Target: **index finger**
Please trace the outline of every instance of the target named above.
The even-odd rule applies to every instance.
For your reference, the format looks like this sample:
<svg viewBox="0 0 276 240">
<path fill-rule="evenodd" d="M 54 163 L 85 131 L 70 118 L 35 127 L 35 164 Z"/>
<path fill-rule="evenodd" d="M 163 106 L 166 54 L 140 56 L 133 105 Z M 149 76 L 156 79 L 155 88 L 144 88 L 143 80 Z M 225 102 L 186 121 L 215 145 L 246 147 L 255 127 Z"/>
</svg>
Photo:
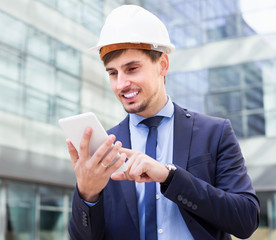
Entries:
<svg viewBox="0 0 276 240">
<path fill-rule="evenodd" d="M 128 159 L 129 158 L 133 155 L 133 150 L 131 149 L 124 148 L 122 147 L 119 152 L 121 153 L 125 153 Z"/>
</svg>

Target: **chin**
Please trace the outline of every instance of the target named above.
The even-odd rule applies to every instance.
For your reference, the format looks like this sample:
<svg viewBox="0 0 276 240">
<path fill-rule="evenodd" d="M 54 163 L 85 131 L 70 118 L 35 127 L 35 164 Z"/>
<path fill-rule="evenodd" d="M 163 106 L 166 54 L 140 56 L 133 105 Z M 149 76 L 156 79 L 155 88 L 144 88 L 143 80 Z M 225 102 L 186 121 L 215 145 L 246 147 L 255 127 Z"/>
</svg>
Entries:
<svg viewBox="0 0 276 240">
<path fill-rule="evenodd" d="M 127 113 L 135 113 L 137 114 L 142 112 L 146 110 L 147 106 L 148 105 L 141 105 L 135 106 L 135 104 L 130 104 L 127 106 L 123 105 L 124 108 Z"/>
</svg>

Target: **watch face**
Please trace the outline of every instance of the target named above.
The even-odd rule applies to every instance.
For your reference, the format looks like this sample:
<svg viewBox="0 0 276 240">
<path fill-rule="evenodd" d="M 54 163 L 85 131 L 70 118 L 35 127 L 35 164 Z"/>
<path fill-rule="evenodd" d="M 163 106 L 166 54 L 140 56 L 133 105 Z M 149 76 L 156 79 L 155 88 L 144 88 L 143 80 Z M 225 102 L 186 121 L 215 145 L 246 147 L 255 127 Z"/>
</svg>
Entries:
<svg viewBox="0 0 276 240">
<path fill-rule="evenodd" d="M 170 170 L 174 170 L 175 172 L 176 168 L 174 164 L 168 164 L 166 165 L 169 171 Z"/>
</svg>

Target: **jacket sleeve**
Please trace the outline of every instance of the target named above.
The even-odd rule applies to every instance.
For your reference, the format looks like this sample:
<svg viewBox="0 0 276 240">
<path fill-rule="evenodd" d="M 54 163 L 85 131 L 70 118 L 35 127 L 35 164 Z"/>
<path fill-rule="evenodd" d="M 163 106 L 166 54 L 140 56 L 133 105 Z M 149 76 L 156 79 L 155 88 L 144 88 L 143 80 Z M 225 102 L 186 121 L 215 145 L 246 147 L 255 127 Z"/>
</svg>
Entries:
<svg viewBox="0 0 276 240">
<path fill-rule="evenodd" d="M 240 238 L 247 238 L 255 231 L 258 226 L 259 220 L 259 202 L 254 191 L 244 163 L 240 148 L 229 121 L 225 120 L 219 134 L 220 136 L 216 143 L 212 142 L 213 146 L 217 145 L 215 152 L 209 148 L 209 153 L 202 154 L 194 159 L 190 159 L 187 169 L 178 167 L 169 186 L 163 194 L 168 198 L 176 203 L 181 211 L 185 211 L 198 218 L 210 224 L 216 228 Z"/>
<path fill-rule="evenodd" d="M 69 225 L 68 229 L 71 240 L 104 240 L 104 228 L 105 230 L 104 215 L 103 198 L 102 194 L 99 201 L 92 207 L 87 206 L 84 201 L 80 197 L 76 186 L 73 198 L 72 207 L 72 214 Z"/>
</svg>

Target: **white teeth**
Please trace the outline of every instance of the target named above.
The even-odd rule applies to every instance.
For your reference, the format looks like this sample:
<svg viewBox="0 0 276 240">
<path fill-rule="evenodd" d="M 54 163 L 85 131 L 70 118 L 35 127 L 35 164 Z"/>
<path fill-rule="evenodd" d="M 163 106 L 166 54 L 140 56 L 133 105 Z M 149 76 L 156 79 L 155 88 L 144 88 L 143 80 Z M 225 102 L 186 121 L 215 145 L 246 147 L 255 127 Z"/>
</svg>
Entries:
<svg viewBox="0 0 276 240">
<path fill-rule="evenodd" d="M 124 97 L 129 98 L 131 98 L 137 95 L 139 93 L 137 92 L 132 92 L 134 93 L 124 94 Z"/>
</svg>

